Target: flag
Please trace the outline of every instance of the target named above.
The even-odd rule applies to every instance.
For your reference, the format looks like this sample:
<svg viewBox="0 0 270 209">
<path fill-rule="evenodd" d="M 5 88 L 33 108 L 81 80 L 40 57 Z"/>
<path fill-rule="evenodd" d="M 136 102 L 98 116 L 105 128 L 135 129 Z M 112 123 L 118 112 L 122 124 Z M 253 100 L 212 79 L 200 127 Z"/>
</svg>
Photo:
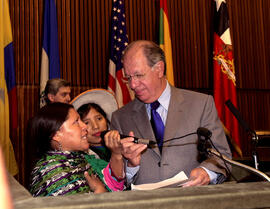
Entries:
<svg viewBox="0 0 270 209">
<path fill-rule="evenodd" d="M 110 49 L 109 72 L 109 76 L 108 89 L 114 93 L 119 106 L 120 107 L 126 104 L 134 98 L 134 95 L 131 89 L 129 88 L 128 83 L 124 76 L 123 66 L 121 60 L 122 55 L 125 48 L 128 44 L 128 38 L 126 29 L 125 12 L 124 0 L 113 0 L 111 18 L 111 33 L 110 42 L 111 44 Z"/>
<path fill-rule="evenodd" d="M 220 118 L 224 126 L 225 132 L 228 132 L 232 139 L 232 144 L 239 156 L 243 156 L 240 147 L 239 128 L 238 123 L 236 119 L 233 115 L 228 108 L 225 108 L 225 103 L 229 98 L 233 104 L 237 107 L 236 82 L 235 70 L 233 54 L 229 25 L 229 17 L 226 2 L 225 0 L 215 0 L 216 4 L 216 7 L 214 19 L 214 43 L 213 60 L 214 82 L 214 97 L 217 110 Z"/>
<path fill-rule="evenodd" d="M 47 80 L 49 79 L 56 78 L 60 78 L 60 65 L 59 46 L 58 35 L 57 16 L 56 9 L 55 0 L 45 0 L 44 11 L 43 35 L 42 54 L 41 64 L 40 83 L 40 91 L 41 95 L 43 95 Z M 42 99 L 41 102 L 41 106 L 44 105 L 44 101 Z"/>
<path fill-rule="evenodd" d="M 13 175 L 15 175 L 18 173 L 18 169 L 17 164 L 15 158 L 13 147 L 10 139 L 10 135 L 11 131 L 15 131 L 17 127 L 18 118 L 17 113 L 17 95 L 15 77 L 15 73 L 14 56 L 12 34 L 10 17 L 9 13 L 9 9 L 8 0 L 0 0 L 0 64 L 0 145 L 2 148 L 5 159 L 5 163 L 9 172 Z"/>
<path fill-rule="evenodd" d="M 166 73 L 167 79 L 170 84 L 174 86 L 174 76 L 173 69 L 172 50 L 171 42 L 170 29 L 168 16 L 167 1 L 168 0 L 160 0 L 160 18 L 159 37 L 159 44 L 160 46 L 163 50 L 165 54 L 166 60 Z"/>
</svg>

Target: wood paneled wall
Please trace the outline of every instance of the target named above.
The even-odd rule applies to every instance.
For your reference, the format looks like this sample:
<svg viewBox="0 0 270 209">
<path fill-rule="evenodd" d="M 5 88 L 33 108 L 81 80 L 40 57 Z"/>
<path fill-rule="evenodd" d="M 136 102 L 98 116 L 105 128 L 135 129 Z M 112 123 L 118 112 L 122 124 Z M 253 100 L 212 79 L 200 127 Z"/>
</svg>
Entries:
<svg viewBox="0 0 270 209">
<path fill-rule="evenodd" d="M 270 130 L 270 38 L 270 0 L 227 0 L 230 18 L 232 39 L 234 47 L 239 109 L 245 119 L 254 130 Z M 72 88 L 72 97 L 87 89 L 98 87 L 107 88 L 108 62 L 110 47 L 109 37 L 110 33 L 110 16 L 112 4 L 112 0 L 56 0 L 58 23 L 58 32 L 60 52 L 61 72 L 63 78 L 71 82 Z M 175 81 L 175 85 L 179 87 L 209 93 L 213 92 L 212 61 L 212 36 L 214 1 L 210 0 L 168 0 L 168 9 L 171 28 Z M 9 0 L 15 52 L 16 80 L 18 91 L 19 107 L 19 127 L 12 140 L 15 150 L 20 171 L 18 178 L 21 183 L 25 183 L 25 147 L 30 145 L 25 137 L 25 132 L 28 119 L 34 115 L 39 107 L 39 76 L 41 56 L 44 0 Z M 159 14 L 159 0 L 125 0 L 127 24 L 127 30 L 130 41 L 141 39 L 147 39 L 157 42 L 158 38 Z M 241 141 L 243 145 L 244 156 L 250 156 L 250 140 L 241 128 Z"/>
</svg>

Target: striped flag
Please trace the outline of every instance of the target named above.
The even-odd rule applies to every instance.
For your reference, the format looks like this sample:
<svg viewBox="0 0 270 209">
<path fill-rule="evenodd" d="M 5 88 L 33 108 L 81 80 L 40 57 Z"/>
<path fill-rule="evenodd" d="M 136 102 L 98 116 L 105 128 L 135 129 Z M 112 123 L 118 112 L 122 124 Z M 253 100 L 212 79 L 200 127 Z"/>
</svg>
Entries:
<svg viewBox="0 0 270 209">
<path fill-rule="evenodd" d="M 44 18 L 43 33 L 42 56 L 41 62 L 40 85 L 40 91 L 41 95 L 42 95 L 46 85 L 47 80 L 49 79 L 56 78 L 60 78 L 60 63 L 59 48 L 58 35 L 57 16 L 56 9 L 55 0 L 45 0 L 44 11 Z M 41 106 L 45 105 L 45 100 L 44 102 L 41 98 Z"/>
<path fill-rule="evenodd" d="M 112 10 L 111 17 L 111 38 L 110 36 L 111 47 L 109 65 L 109 76 L 108 89 L 114 93 L 119 106 L 120 107 L 126 104 L 134 98 L 134 95 L 132 91 L 128 86 L 128 82 L 124 77 L 123 66 L 121 62 L 121 57 L 123 52 L 125 48 L 128 44 L 128 38 L 126 29 L 125 12 L 124 0 L 113 0 Z"/>
<path fill-rule="evenodd" d="M 213 54 L 214 82 L 214 96 L 215 102 L 219 117 L 223 123 L 225 131 L 227 135 L 231 136 L 231 142 L 235 150 L 239 156 L 243 156 L 240 148 L 239 129 L 238 123 L 236 119 L 233 115 L 228 108 L 225 108 L 225 103 L 229 98 L 233 104 L 237 107 L 236 82 L 235 70 L 233 54 L 229 25 L 229 18 L 227 6 L 225 0 L 215 0 L 216 4 L 216 8 L 214 20 L 214 50 Z"/>
<path fill-rule="evenodd" d="M 13 175 L 16 175 L 18 172 L 18 168 L 16 162 L 13 148 L 12 144 L 10 140 L 10 133 L 16 129 L 18 120 L 17 113 L 17 95 L 15 77 L 15 73 L 14 56 L 12 34 L 9 10 L 8 0 L 0 0 L 0 64 L 0 145 L 2 148 L 5 159 L 5 163 L 9 172 Z"/>
<path fill-rule="evenodd" d="M 174 76 L 173 69 L 172 50 L 171 42 L 170 29 L 168 15 L 167 4 L 167 0 L 160 0 L 160 18 L 159 37 L 159 43 L 160 47 L 164 50 L 166 59 L 166 75 L 168 80 L 170 84 L 174 86 Z"/>
</svg>

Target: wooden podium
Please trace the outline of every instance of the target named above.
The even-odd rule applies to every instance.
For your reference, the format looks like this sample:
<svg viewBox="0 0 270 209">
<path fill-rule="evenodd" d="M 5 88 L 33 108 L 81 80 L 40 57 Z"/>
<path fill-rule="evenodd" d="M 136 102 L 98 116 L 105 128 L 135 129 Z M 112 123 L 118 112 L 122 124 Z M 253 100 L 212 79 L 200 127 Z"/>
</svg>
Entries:
<svg viewBox="0 0 270 209">
<path fill-rule="evenodd" d="M 270 165 L 270 131 L 256 131 L 258 138 L 257 150 L 259 158 L 259 161 L 269 162 Z M 269 169 L 270 171 L 270 166 Z"/>
<path fill-rule="evenodd" d="M 229 182 L 219 185 L 211 185 L 198 187 L 180 188 L 166 188 L 148 191 L 129 191 L 106 193 L 94 195 L 95 194 L 82 194 L 65 196 L 51 197 L 39 197 L 33 198 L 27 190 L 17 182 L 14 178 L 10 176 L 9 179 L 13 200 L 14 208 L 21 209 L 31 208 L 36 209 L 59 209 L 76 208 L 117 209 L 171 209 L 198 209 L 205 208 L 209 209 L 236 208 L 270 208 L 270 182 L 263 182 L 241 183 Z"/>
</svg>

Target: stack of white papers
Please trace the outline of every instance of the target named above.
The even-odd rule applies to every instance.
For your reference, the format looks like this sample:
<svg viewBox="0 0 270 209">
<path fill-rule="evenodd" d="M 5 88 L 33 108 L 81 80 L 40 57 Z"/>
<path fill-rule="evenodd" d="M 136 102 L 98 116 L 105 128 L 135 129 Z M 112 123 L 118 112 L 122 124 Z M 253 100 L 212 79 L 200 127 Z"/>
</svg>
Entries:
<svg viewBox="0 0 270 209">
<path fill-rule="evenodd" d="M 154 183 L 150 183 L 146 184 L 135 185 L 131 184 L 131 190 L 151 190 L 160 188 L 165 187 L 175 187 L 180 186 L 187 182 L 189 180 L 185 173 L 182 171 L 180 172 L 171 178 L 158 182 Z"/>
</svg>

